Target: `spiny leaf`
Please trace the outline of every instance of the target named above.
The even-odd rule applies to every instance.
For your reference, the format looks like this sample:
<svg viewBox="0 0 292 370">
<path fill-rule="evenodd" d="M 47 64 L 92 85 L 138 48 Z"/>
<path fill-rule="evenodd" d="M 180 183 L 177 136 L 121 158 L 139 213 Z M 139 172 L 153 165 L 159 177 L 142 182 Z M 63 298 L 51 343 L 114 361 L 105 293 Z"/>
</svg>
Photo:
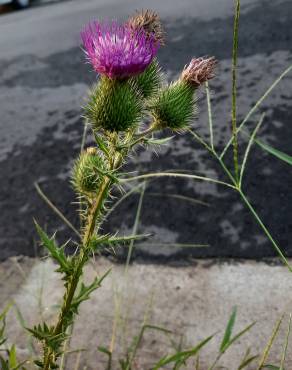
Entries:
<svg viewBox="0 0 292 370">
<path fill-rule="evenodd" d="M 71 305 L 73 309 L 77 311 L 79 304 L 84 301 L 89 299 L 90 298 L 90 294 L 95 290 L 100 287 L 102 282 L 111 271 L 111 269 L 110 269 L 101 277 L 96 277 L 93 282 L 89 285 L 87 286 L 83 283 L 81 284 L 79 293 L 77 295 L 73 300 Z"/>
<path fill-rule="evenodd" d="M 41 239 L 41 241 L 43 245 L 50 253 L 50 254 L 55 261 L 59 264 L 61 270 L 60 271 L 65 273 L 67 274 L 71 272 L 71 267 L 69 263 L 67 262 L 69 261 L 65 256 L 63 248 L 58 247 L 55 242 L 54 237 L 50 238 L 48 236 L 37 223 L 35 220 L 35 225 L 38 233 Z"/>
</svg>

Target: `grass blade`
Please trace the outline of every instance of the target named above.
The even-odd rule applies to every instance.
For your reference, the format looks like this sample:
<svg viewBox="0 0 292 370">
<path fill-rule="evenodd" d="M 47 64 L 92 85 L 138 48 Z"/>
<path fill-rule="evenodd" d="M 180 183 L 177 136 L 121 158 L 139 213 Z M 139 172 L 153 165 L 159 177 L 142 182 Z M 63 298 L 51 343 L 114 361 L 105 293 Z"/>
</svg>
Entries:
<svg viewBox="0 0 292 370">
<path fill-rule="evenodd" d="M 237 312 L 237 308 L 235 306 L 234 308 L 227 324 L 224 335 L 222 341 L 220 345 L 220 352 L 222 353 L 224 352 L 226 347 L 230 341 L 230 340 L 235 323 L 236 319 Z"/>
<path fill-rule="evenodd" d="M 264 112 L 261 116 L 259 121 L 252 133 L 252 135 L 251 135 L 245 152 L 243 162 L 241 168 L 239 182 L 239 187 L 241 187 L 243 177 L 249 153 L 252 145 L 255 139 L 257 133 L 263 122 L 265 115 L 265 113 Z"/>
<path fill-rule="evenodd" d="M 287 69 L 282 72 L 282 73 L 266 91 L 250 110 L 246 116 L 237 129 L 238 134 L 252 115 L 269 95 L 273 90 L 279 83 L 292 69 L 292 65 L 290 65 Z M 232 142 L 233 139 L 232 136 L 224 148 L 220 156 L 220 159 L 222 159 L 226 153 Z"/>
<path fill-rule="evenodd" d="M 256 144 L 257 144 L 263 149 L 269 153 L 273 155 L 279 159 L 289 164 L 290 165 L 292 165 L 292 156 L 289 155 L 274 148 L 267 144 L 266 144 L 259 140 L 255 140 Z"/>
<path fill-rule="evenodd" d="M 272 334 L 262 355 L 261 359 L 260 359 L 258 367 L 257 366 L 256 370 L 260 370 L 263 368 L 264 368 L 266 360 L 268 356 L 274 341 L 279 331 L 284 315 L 282 315 L 282 316 L 277 322 L 275 326 Z"/>
<path fill-rule="evenodd" d="M 72 224 L 64 215 L 51 201 L 44 193 L 38 184 L 38 183 L 35 182 L 34 185 L 38 193 L 41 197 L 49 206 L 63 221 L 76 235 L 78 235 L 79 238 L 81 238 L 81 236 L 77 229 L 72 225 Z"/>
<path fill-rule="evenodd" d="M 212 335 L 200 342 L 197 346 L 190 350 L 179 352 L 173 355 L 167 356 L 161 359 L 153 368 L 153 370 L 156 370 L 161 368 L 161 367 L 173 362 L 185 360 L 192 356 L 195 356 L 203 346 L 204 346 L 215 336 L 213 335 Z"/>
<path fill-rule="evenodd" d="M 127 178 L 120 179 L 121 182 L 128 182 L 138 180 L 153 178 L 158 177 L 173 177 L 190 179 L 194 179 L 202 181 L 206 181 L 209 182 L 226 186 L 233 189 L 236 189 L 235 186 L 225 182 L 211 178 L 206 177 L 202 176 L 188 174 L 171 172 L 158 172 L 156 173 L 150 173 Z"/>
<path fill-rule="evenodd" d="M 210 138 L 210 146 L 212 150 L 214 150 L 214 146 L 213 129 L 213 122 L 211 104 L 210 91 L 208 81 L 207 81 L 205 85 L 206 91 L 206 95 L 208 111 L 209 132 Z"/>
<path fill-rule="evenodd" d="M 152 192 L 147 192 L 147 196 L 160 197 L 167 197 L 180 200 L 187 201 L 191 203 L 193 203 L 197 205 L 202 205 L 208 207 L 210 207 L 210 204 L 201 200 L 190 197 L 177 194 L 167 193 L 162 193 L 156 192 L 158 193 Z"/>
<path fill-rule="evenodd" d="M 237 125 L 237 71 L 238 49 L 238 37 L 239 27 L 240 5 L 240 0 L 236 0 L 236 5 L 234 21 L 233 38 L 232 62 L 232 136 L 233 152 L 233 156 L 235 176 L 236 181 L 240 180 L 239 179 L 239 171 L 238 150 L 238 139 L 237 134 L 238 136 Z"/>
<path fill-rule="evenodd" d="M 292 314 L 290 312 L 289 319 L 289 320 L 287 332 L 286 339 L 285 343 L 281 360 L 280 366 L 280 370 L 284 370 L 284 366 L 286 357 L 287 351 L 289 340 L 290 335 L 291 327 Z"/>
<path fill-rule="evenodd" d="M 141 213 L 144 196 L 146 188 L 146 184 L 145 181 L 141 190 L 140 196 L 136 213 L 132 234 L 135 235 L 137 234 L 138 227 L 140 220 Z M 125 267 L 125 271 L 129 270 L 128 269 L 131 258 L 134 245 L 134 240 L 131 240 L 130 245 L 129 243 L 129 248 Z"/>
<path fill-rule="evenodd" d="M 236 341 L 243 335 L 251 329 L 255 324 L 255 322 L 253 322 L 244 329 L 241 331 L 236 335 L 232 338 L 226 346 L 224 350 L 225 351 Z"/>
</svg>

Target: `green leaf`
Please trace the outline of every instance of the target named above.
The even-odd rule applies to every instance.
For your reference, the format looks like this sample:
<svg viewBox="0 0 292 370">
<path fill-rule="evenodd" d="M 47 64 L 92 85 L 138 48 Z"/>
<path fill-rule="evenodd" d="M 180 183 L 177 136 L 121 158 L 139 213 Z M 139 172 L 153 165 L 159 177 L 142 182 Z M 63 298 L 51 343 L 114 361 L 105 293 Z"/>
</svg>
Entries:
<svg viewBox="0 0 292 370">
<path fill-rule="evenodd" d="M 229 342 L 226 346 L 224 350 L 225 351 L 237 340 L 248 331 L 255 325 L 255 322 L 253 322 L 244 329 L 234 336 Z"/>
<path fill-rule="evenodd" d="M 58 271 L 68 274 L 72 271 L 72 269 L 64 253 L 64 252 L 63 248 L 58 247 L 55 242 L 54 237 L 50 238 L 48 236 L 37 223 L 35 220 L 36 229 L 41 239 L 41 241 L 44 247 L 49 251 L 52 258 L 59 264 L 60 268 Z"/>
<path fill-rule="evenodd" d="M 254 356 L 249 357 L 244 361 L 241 363 L 238 369 L 239 370 L 241 370 L 245 368 L 246 367 L 256 359 L 258 358 L 258 355 L 254 355 Z"/>
<path fill-rule="evenodd" d="M 9 366 L 12 368 L 14 368 L 18 366 L 17 364 L 16 351 L 16 350 L 14 343 L 9 351 Z"/>
<path fill-rule="evenodd" d="M 159 139 L 157 138 L 145 138 L 145 142 L 148 144 L 155 145 L 164 145 L 166 144 L 174 138 L 174 136 L 170 136 L 172 137 L 167 137 Z"/>
<path fill-rule="evenodd" d="M 1 370 L 9 370 L 8 364 L 1 356 L 0 358 L 1 366 Z"/>
<path fill-rule="evenodd" d="M 265 369 L 276 370 L 280 370 L 280 368 L 279 367 L 274 365 L 268 364 L 268 365 L 263 366 L 265 367 L 261 367 L 261 369 Z"/>
<path fill-rule="evenodd" d="M 277 321 L 271 336 L 265 348 L 261 357 L 257 368 L 255 369 L 258 370 L 265 368 L 263 367 L 266 366 L 275 366 L 273 365 L 265 365 L 266 360 L 269 354 L 275 339 L 277 336 L 281 326 L 283 319 L 284 315 L 282 315 L 280 319 Z"/>
<path fill-rule="evenodd" d="M 41 368 L 45 367 L 44 366 L 43 362 L 42 362 L 38 360 L 34 360 L 34 364 L 39 367 Z"/>
<path fill-rule="evenodd" d="M 288 347 L 289 339 L 290 335 L 291 327 L 292 314 L 290 312 L 288 327 L 285 341 L 283 350 L 282 355 L 280 366 L 280 370 L 284 370 L 284 366 L 286 358 L 287 351 Z"/>
<path fill-rule="evenodd" d="M 237 313 L 237 309 L 235 306 L 227 324 L 223 339 L 220 346 L 220 352 L 223 353 L 226 349 L 227 345 L 228 346 L 232 333 L 236 318 Z"/>
<path fill-rule="evenodd" d="M 273 155 L 279 159 L 289 164 L 290 165 L 292 165 L 292 156 L 289 155 L 274 148 L 267 144 L 266 144 L 259 140 L 255 140 L 256 143 L 263 149 L 269 153 Z"/>
<path fill-rule="evenodd" d="M 167 356 L 161 359 L 153 368 L 153 370 L 155 370 L 159 369 L 163 366 L 173 362 L 181 361 L 185 361 L 186 360 L 192 356 L 194 356 L 199 352 L 201 348 L 207 344 L 214 336 L 215 335 L 212 335 L 200 342 L 197 346 L 190 350 L 179 352 L 173 355 Z"/>
<path fill-rule="evenodd" d="M 110 269 L 101 277 L 96 277 L 93 282 L 89 285 L 87 286 L 83 283 L 81 284 L 79 292 L 76 297 L 72 300 L 72 305 L 71 303 L 72 309 L 73 307 L 76 312 L 80 303 L 84 301 L 89 299 L 92 292 L 100 287 L 102 282 L 108 275 L 111 271 L 111 269 Z"/>
</svg>

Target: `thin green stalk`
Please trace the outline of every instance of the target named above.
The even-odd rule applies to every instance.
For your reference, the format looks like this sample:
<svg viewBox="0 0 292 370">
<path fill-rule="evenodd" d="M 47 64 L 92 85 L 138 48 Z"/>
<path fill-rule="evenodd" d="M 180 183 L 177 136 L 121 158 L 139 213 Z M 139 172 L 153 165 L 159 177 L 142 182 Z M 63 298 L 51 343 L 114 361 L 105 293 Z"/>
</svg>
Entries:
<svg viewBox="0 0 292 370">
<path fill-rule="evenodd" d="M 136 215 L 134 224 L 132 232 L 133 235 L 136 235 L 138 230 L 138 226 L 140 221 L 141 212 L 142 208 L 143 200 L 146 188 L 146 182 L 144 182 L 142 187 L 139 199 Z M 134 240 L 132 240 L 129 246 L 129 248 L 126 261 L 125 270 L 127 273 L 130 262 L 134 245 Z"/>
<path fill-rule="evenodd" d="M 246 116 L 237 129 L 237 134 L 240 132 L 243 127 L 247 122 L 252 115 L 259 107 L 262 103 L 279 83 L 292 69 L 292 65 L 290 65 L 286 70 L 281 73 L 281 74 L 267 90 L 255 104 L 250 110 Z M 232 143 L 233 138 L 231 137 L 230 139 L 224 148 L 221 154 L 220 153 L 220 158 L 222 159 L 226 153 Z"/>
<path fill-rule="evenodd" d="M 209 86 L 208 81 L 207 81 L 205 85 L 206 89 L 206 93 L 208 112 L 209 132 L 210 138 L 210 145 L 212 149 L 213 150 L 214 150 L 214 146 L 213 131 L 213 121 L 212 116 L 211 103 Z"/>
<path fill-rule="evenodd" d="M 244 194 L 239 188 L 238 191 L 242 199 L 254 217 L 257 222 L 260 226 L 268 238 L 279 255 L 282 261 L 288 268 L 290 272 L 292 272 L 292 268 L 276 242 L 264 224 L 255 210 Z"/>
<path fill-rule="evenodd" d="M 285 363 L 286 357 L 289 341 L 290 333 L 291 329 L 291 325 L 292 315 L 290 312 L 288 326 L 286 337 L 285 343 L 283 351 L 280 365 L 280 369 L 278 370 L 284 370 Z"/>
<path fill-rule="evenodd" d="M 234 164 L 235 178 L 238 183 L 239 177 L 239 171 L 238 152 L 238 148 L 237 125 L 237 70 L 238 48 L 238 36 L 239 26 L 240 4 L 240 0 L 236 0 L 236 8 L 234 21 L 233 40 L 232 64 L 232 124 L 233 146 L 233 156 Z"/>
<path fill-rule="evenodd" d="M 44 193 L 38 184 L 38 183 L 35 182 L 34 185 L 38 193 L 41 197 L 49 206 L 63 221 L 79 238 L 81 237 L 80 233 L 78 231 L 72 224 L 63 214 L 51 201 Z"/>
<path fill-rule="evenodd" d="M 208 369 L 209 370 L 213 370 L 217 364 L 218 362 L 221 358 L 223 354 L 224 353 L 219 352 L 221 353 L 218 353 L 218 354 L 214 361 L 210 366 Z"/>
<path fill-rule="evenodd" d="M 137 180 L 153 178 L 158 177 L 175 177 L 180 178 L 195 179 L 203 181 L 209 182 L 226 186 L 233 189 L 236 189 L 236 187 L 228 183 L 218 180 L 211 178 L 200 176 L 181 173 L 161 172 L 157 173 L 152 173 L 141 175 L 136 176 L 128 178 L 120 179 L 121 183 L 124 182 L 134 181 Z"/>
<path fill-rule="evenodd" d="M 256 135 L 259 129 L 263 122 L 265 115 L 265 113 L 264 112 L 261 116 L 259 121 L 252 133 L 252 135 L 251 135 L 245 152 L 243 161 L 241 167 L 239 181 L 239 188 L 241 188 L 243 177 L 247 161 L 248 157 L 251 147 L 255 140 Z"/>
<path fill-rule="evenodd" d="M 275 339 L 279 331 L 284 315 L 282 315 L 280 319 L 277 322 L 274 328 L 273 332 L 261 357 L 258 365 L 256 369 L 257 370 L 261 370 L 265 364 L 266 361 Z"/>
<path fill-rule="evenodd" d="M 67 330 L 68 325 L 66 322 L 66 317 L 71 308 L 71 306 L 79 281 L 81 274 L 82 276 L 83 267 L 87 260 L 88 247 L 92 236 L 95 230 L 96 220 L 102 208 L 104 200 L 112 183 L 112 181 L 108 176 L 104 181 L 96 198 L 91 208 L 88 213 L 87 222 L 83 236 L 82 247 L 80 253 L 77 257 L 76 267 L 66 288 L 62 305 L 58 320 L 53 333 L 54 335 L 58 335 Z M 51 370 L 51 365 L 55 360 L 55 354 L 50 348 L 45 348 L 44 357 L 44 370 Z M 111 163 L 111 169 L 118 168 L 121 162 L 120 154 L 117 158 L 114 155 Z"/>
</svg>

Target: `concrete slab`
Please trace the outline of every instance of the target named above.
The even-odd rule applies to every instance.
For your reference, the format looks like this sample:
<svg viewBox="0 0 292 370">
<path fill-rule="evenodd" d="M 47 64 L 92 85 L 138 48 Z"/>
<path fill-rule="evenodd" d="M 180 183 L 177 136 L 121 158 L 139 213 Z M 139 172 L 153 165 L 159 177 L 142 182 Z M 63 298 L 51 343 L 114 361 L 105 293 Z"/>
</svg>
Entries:
<svg viewBox="0 0 292 370">
<path fill-rule="evenodd" d="M 238 308 L 238 317 L 235 329 L 236 333 L 253 321 L 257 321 L 256 326 L 221 358 L 220 365 L 235 370 L 248 346 L 254 355 L 262 351 L 272 331 L 275 322 L 284 312 L 286 315 L 282 329 L 271 352 L 269 362 L 279 364 L 287 323 L 287 318 L 292 306 L 292 299 L 289 293 L 292 288 L 291 274 L 284 267 L 276 265 L 249 261 L 215 263 L 209 260 L 194 260 L 191 266 L 181 268 L 158 265 L 147 265 L 135 264 L 131 265 L 126 276 L 124 265 L 112 265 L 108 260 L 100 259 L 86 268 L 85 281 L 90 281 L 97 273 L 101 274 L 111 267 L 112 272 L 100 289 L 93 294 L 91 300 L 83 304 L 74 328 L 74 332 L 71 343 L 71 349 L 87 349 L 80 356 L 76 353 L 69 355 L 66 369 L 72 370 L 78 361 L 80 369 L 105 370 L 105 357 L 97 352 L 97 346 L 112 346 L 114 350 L 114 369 L 118 369 L 117 360 L 123 356 L 128 345 L 140 329 L 144 319 L 149 324 L 162 326 L 173 331 L 171 338 L 177 343 L 183 338 L 183 348 L 189 348 L 211 334 L 219 332 L 202 352 L 201 361 L 203 370 L 207 367 L 217 354 L 219 342 L 230 313 L 235 304 Z M 26 259 L 18 260 L 18 266 L 11 259 L 1 265 L 0 306 L 3 307 L 8 300 L 13 299 L 20 310 L 27 326 L 45 319 L 54 321 L 58 303 L 62 294 L 62 289 L 58 274 L 54 272 L 55 267 L 50 260 L 45 261 Z M 170 345 L 170 338 L 153 331 L 148 331 L 138 351 L 134 369 L 149 369 L 158 358 L 173 351 Z M 22 357 L 28 355 L 28 346 L 29 340 L 14 313 L 10 312 L 7 322 L 9 340 L 16 343 Z M 292 351 L 289 345 L 286 369 L 292 368 Z M 114 327 L 115 341 L 111 342 Z M 191 361 L 187 369 L 193 369 Z M 18 287 L 14 290 L 8 287 Z M 249 369 L 255 369 L 255 365 Z"/>
</svg>

